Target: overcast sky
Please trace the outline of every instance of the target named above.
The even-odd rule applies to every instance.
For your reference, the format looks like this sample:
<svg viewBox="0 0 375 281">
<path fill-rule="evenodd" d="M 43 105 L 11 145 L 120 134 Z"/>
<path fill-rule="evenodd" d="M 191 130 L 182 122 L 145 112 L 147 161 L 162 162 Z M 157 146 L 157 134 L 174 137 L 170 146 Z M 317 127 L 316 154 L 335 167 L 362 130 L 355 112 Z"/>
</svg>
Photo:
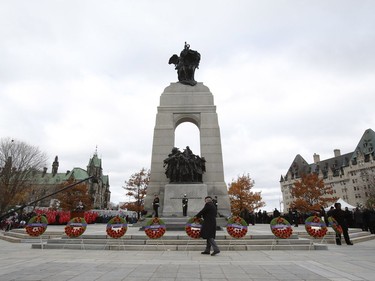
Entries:
<svg viewBox="0 0 375 281">
<path fill-rule="evenodd" d="M 123 186 L 125 180 L 143 167 L 150 168 L 153 132 L 160 95 L 169 84 L 178 80 L 174 65 L 168 65 L 169 56 L 180 53 L 186 41 L 201 54 L 201 64 L 195 75 L 196 80 L 209 87 L 214 96 L 221 132 L 225 178 L 226 184 L 245 173 L 255 180 L 254 191 L 260 191 L 267 205 L 264 209 L 271 210 L 280 206 L 281 194 L 279 182 L 281 175 L 285 175 L 295 156 L 299 153 L 309 163 L 313 162 L 313 153 L 320 154 L 321 160 L 333 157 L 333 149 L 341 149 L 341 154 L 353 151 L 366 129 L 375 129 L 375 1 L 249 1 L 178 1 L 174 0 L 148 1 L 36 1 L 0 1 L 0 138 L 9 137 L 37 146 L 49 156 L 49 172 L 55 156 L 59 155 L 60 173 L 78 166 L 85 169 L 97 146 L 98 155 L 102 158 L 103 172 L 109 175 L 113 202 L 125 201 Z M 198 129 L 185 125 L 177 129 L 176 146 L 182 148 L 188 145 L 198 154 Z"/>
</svg>

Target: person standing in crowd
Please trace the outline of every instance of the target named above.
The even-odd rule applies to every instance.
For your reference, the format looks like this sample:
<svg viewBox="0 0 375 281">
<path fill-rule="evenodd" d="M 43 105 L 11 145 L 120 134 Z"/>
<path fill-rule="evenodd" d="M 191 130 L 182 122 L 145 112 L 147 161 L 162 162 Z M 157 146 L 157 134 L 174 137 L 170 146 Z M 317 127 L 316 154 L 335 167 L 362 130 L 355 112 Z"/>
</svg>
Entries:
<svg viewBox="0 0 375 281">
<path fill-rule="evenodd" d="M 373 207 L 372 206 L 369 210 L 369 230 L 371 234 L 375 234 L 375 211 Z"/>
<path fill-rule="evenodd" d="M 203 221 L 201 229 L 201 237 L 206 240 L 206 248 L 201 254 L 209 254 L 212 247 L 213 251 L 210 256 L 214 256 L 221 252 L 215 241 L 216 235 L 216 219 L 217 211 L 211 196 L 205 196 L 205 204 L 203 209 L 194 217 L 203 218 Z"/>
<path fill-rule="evenodd" d="M 345 216 L 348 226 L 349 227 L 353 227 L 354 222 L 353 217 L 353 212 L 351 210 L 350 211 L 348 207 L 345 207 L 344 214 L 345 212 Z"/>
<path fill-rule="evenodd" d="M 273 218 L 276 218 L 280 216 L 280 213 L 277 209 L 276 207 L 273 212 Z"/>
<path fill-rule="evenodd" d="M 218 210 L 218 200 L 216 195 L 213 200 L 214 205 L 216 209 L 217 212 Z"/>
<path fill-rule="evenodd" d="M 370 214 L 370 210 L 367 208 L 365 208 L 362 214 L 363 220 L 363 230 L 365 231 L 369 231 L 369 226 Z"/>
<path fill-rule="evenodd" d="M 341 204 L 337 202 L 334 204 L 334 208 L 335 208 L 330 214 L 337 222 L 341 227 L 343 231 L 343 235 L 346 243 L 348 245 L 353 245 L 353 244 L 350 240 L 348 232 L 348 224 L 346 218 L 345 212 L 341 209 Z M 341 245 L 341 234 L 336 233 L 336 243 L 337 245 Z"/>
<path fill-rule="evenodd" d="M 241 210 L 240 214 L 239 215 L 240 217 L 244 219 L 247 224 L 249 224 L 250 220 L 250 215 L 248 209 L 245 207 L 244 206 Z"/>
<path fill-rule="evenodd" d="M 299 214 L 296 208 L 293 208 L 292 212 L 293 222 L 294 226 L 297 227 L 298 227 L 299 215 Z"/>
<path fill-rule="evenodd" d="M 353 214 L 354 217 L 355 227 L 358 228 L 362 229 L 364 232 L 363 218 L 363 214 L 361 210 L 360 211 L 359 207 L 356 207 L 356 208 Z"/>
<path fill-rule="evenodd" d="M 325 226 L 329 226 L 328 219 L 328 217 L 324 208 L 325 207 L 321 207 L 320 210 L 320 217 L 323 217 L 324 223 L 327 225 Z"/>
<path fill-rule="evenodd" d="M 252 223 L 250 224 L 255 225 L 255 215 L 253 211 L 249 211 L 249 217 L 250 221 L 249 219 L 249 224 Z"/>
<path fill-rule="evenodd" d="M 187 216 L 188 203 L 188 199 L 186 194 L 184 194 L 184 196 L 182 200 L 182 206 L 183 212 L 183 216 Z"/>
<path fill-rule="evenodd" d="M 267 224 L 270 222 L 270 219 L 266 210 L 264 210 L 262 214 L 262 221 L 263 219 L 262 223 Z"/>
<path fill-rule="evenodd" d="M 158 196 L 159 195 L 154 195 L 153 206 L 154 213 L 154 217 L 159 217 L 158 214 L 158 209 L 160 205 L 160 200 Z"/>
</svg>

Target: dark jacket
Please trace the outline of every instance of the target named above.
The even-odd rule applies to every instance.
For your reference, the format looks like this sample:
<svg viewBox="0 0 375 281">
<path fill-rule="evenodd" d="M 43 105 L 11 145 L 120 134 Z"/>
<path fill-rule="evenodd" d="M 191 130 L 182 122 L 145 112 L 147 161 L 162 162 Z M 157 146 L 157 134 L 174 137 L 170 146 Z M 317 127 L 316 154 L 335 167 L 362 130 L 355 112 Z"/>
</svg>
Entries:
<svg viewBox="0 0 375 281">
<path fill-rule="evenodd" d="M 196 216 L 197 217 L 202 217 L 204 221 L 203 221 L 201 229 L 201 237 L 205 239 L 211 238 L 215 238 L 216 236 L 216 221 L 217 211 L 215 205 L 211 202 L 207 202 L 204 207 Z"/>
<path fill-rule="evenodd" d="M 340 209 L 334 209 L 330 214 L 337 222 L 340 226 L 344 228 L 348 228 L 348 224 L 346 220 L 346 215 L 344 211 Z"/>
</svg>

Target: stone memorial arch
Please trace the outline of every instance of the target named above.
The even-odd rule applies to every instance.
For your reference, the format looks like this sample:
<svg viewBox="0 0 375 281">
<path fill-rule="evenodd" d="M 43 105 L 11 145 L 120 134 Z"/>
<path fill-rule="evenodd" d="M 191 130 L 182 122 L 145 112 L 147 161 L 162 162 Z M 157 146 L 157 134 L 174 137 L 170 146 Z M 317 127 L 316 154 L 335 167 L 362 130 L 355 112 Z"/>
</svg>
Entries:
<svg viewBox="0 0 375 281">
<path fill-rule="evenodd" d="M 227 188 L 224 178 L 223 160 L 221 144 L 220 131 L 214 98 L 208 87 L 200 83 L 195 82 L 194 77 L 194 70 L 190 78 L 178 71 L 179 77 L 179 82 L 170 84 L 161 95 L 160 100 L 160 104 L 157 109 L 156 122 L 154 130 L 151 165 L 151 176 L 145 201 L 145 207 L 148 212 L 152 213 L 152 207 L 153 195 L 158 194 L 160 199 L 160 206 L 159 213 L 163 216 L 182 216 L 182 198 L 186 193 L 188 200 L 188 216 L 196 214 L 204 205 L 204 197 L 208 195 L 213 197 L 217 196 L 218 204 L 218 211 L 221 215 L 230 216 L 230 206 Z M 185 122 L 191 122 L 197 126 L 200 134 L 199 138 L 200 142 L 200 156 L 205 158 L 206 171 L 203 175 L 202 182 L 186 183 L 170 183 L 165 173 L 165 169 L 163 165 L 164 160 L 168 157 L 175 145 L 175 131 L 178 126 Z M 181 58 L 184 51 L 189 50 L 189 46 L 185 44 L 185 48 L 180 57 Z M 178 61 L 175 61 L 176 69 L 178 68 Z"/>
</svg>

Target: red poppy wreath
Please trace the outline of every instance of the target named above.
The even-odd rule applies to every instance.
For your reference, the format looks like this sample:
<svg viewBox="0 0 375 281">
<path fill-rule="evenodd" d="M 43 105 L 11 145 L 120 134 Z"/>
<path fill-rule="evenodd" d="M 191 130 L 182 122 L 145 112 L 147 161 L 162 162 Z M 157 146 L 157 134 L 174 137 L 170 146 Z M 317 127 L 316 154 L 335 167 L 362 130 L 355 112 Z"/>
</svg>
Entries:
<svg viewBox="0 0 375 281">
<path fill-rule="evenodd" d="M 87 223 L 84 218 L 79 217 L 75 217 L 68 222 L 65 228 L 65 232 L 67 236 L 68 236 L 71 238 L 75 238 L 81 236 L 85 231 L 87 227 Z"/>
<path fill-rule="evenodd" d="M 328 217 L 328 220 L 329 224 L 337 234 L 342 234 L 343 232 L 342 228 L 338 223 L 333 217 Z"/>
<path fill-rule="evenodd" d="M 327 228 L 325 224 L 321 218 L 317 216 L 309 216 L 305 221 L 305 228 L 308 234 L 311 236 L 315 238 L 322 238 L 325 236 L 327 232 Z"/>
<path fill-rule="evenodd" d="M 229 218 L 226 226 L 227 231 L 230 236 L 234 238 L 241 238 L 245 236 L 248 230 L 248 225 L 244 219 L 238 216 L 231 216 L 233 217 Z"/>
<path fill-rule="evenodd" d="M 202 219 L 197 217 L 194 217 L 189 219 L 185 226 L 185 230 L 188 236 L 194 239 L 199 239 L 201 236 L 201 226 L 203 221 Z"/>
<path fill-rule="evenodd" d="M 289 222 L 285 219 L 281 217 L 277 217 L 273 219 L 272 220 L 270 224 L 271 230 L 274 235 L 279 238 L 285 239 L 289 238 L 292 234 L 293 231 L 291 226 Z"/>
<path fill-rule="evenodd" d="M 153 218 L 151 218 L 146 224 L 145 228 L 145 232 L 148 237 L 152 239 L 157 239 L 163 236 L 166 231 L 166 226 L 164 222 L 164 221 L 157 217 Z"/>
<path fill-rule="evenodd" d="M 111 237 L 112 238 L 116 238 L 114 239 L 120 238 L 125 234 L 127 230 L 127 226 L 126 221 L 122 218 L 118 216 L 117 216 L 113 218 L 107 223 L 106 231 L 107 235 Z"/>
<path fill-rule="evenodd" d="M 26 233 L 31 236 L 36 237 L 40 236 L 41 235 L 46 231 L 48 223 L 48 221 L 46 217 L 42 215 L 38 215 L 31 218 L 26 226 Z"/>
</svg>

